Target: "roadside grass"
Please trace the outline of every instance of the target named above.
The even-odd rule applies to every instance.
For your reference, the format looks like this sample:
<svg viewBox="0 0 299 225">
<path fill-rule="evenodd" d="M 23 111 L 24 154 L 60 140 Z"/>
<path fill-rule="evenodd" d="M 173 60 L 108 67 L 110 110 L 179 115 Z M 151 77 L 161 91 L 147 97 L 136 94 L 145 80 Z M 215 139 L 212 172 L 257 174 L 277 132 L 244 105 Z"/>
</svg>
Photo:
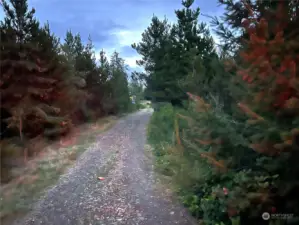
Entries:
<svg viewBox="0 0 299 225">
<path fill-rule="evenodd" d="M 189 205 L 185 203 L 186 196 L 193 194 L 192 186 L 194 179 L 198 179 L 198 177 L 203 177 L 203 171 L 198 171 L 203 167 L 191 165 L 186 156 L 187 152 L 179 145 L 177 143 L 176 128 L 178 132 L 182 132 L 180 136 L 184 138 L 184 133 L 179 128 L 184 128 L 189 125 L 184 120 L 176 120 L 177 115 L 186 113 L 185 109 L 177 108 L 174 107 L 169 104 L 163 104 L 165 105 L 158 106 L 156 111 L 154 111 L 147 128 L 147 136 L 148 146 L 146 146 L 146 155 L 151 155 L 153 161 L 155 176 L 158 179 L 157 186 L 163 194 L 166 189 L 170 196 L 175 200 L 186 206 L 189 210 L 191 212 Z M 186 192 L 182 192 L 183 189 Z"/>
<path fill-rule="evenodd" d="M 25 167 L 17 169 L 14 172 L 16 178 L 7 184 L 1 186 L 1 200 L 0 198 L 1 206 L 0 210 L 1 223 L 2 225 L 11 224 L 17 217 L 21 217 L 28 213 L 32 208 L 34 204 L 45 192 L 49 187 L 57 182 L 60 176 L 67 168 L 73 164 L 76 160 L 94 141 L 99 134 L 113 126 L 117 120 L 117 117 L 107 117 L 100 119 L 96 122 L 83 125 L 75 129 L 75 132 L 71 134 L 63 140 L 53 143 L 45 148 L 38 156 L 28 162 Z"/>
</svg>

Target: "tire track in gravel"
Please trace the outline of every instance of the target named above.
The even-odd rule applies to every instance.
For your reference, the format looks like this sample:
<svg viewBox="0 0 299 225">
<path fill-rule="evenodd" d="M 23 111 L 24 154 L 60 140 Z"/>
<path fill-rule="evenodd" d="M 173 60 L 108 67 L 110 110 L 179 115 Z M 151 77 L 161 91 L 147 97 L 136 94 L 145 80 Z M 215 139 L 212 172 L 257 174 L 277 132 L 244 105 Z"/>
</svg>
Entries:
<svg viewBox="0 0 299 225">
<path fill-rule="evenodd" d="M 166 225 L 181 224 L 183 225 L 196 224 L 183 207 L 174 201 L 169 194 L 161 192 L 161 188 L 158 189 L 153 169 L 153 162 L 146 156 L 144 147 L 146 143 L 146 126 L 153 110 L 146 109 L 141 111 L 131 114 L 117 122 L 115 126 L 108 131 L 100 135 L 95 143 L 80 156 L 74 167 L 70 168 L 60 179 L 58 183 L 48 191 L 44 198 L 36 205 L 33 212 L 24 220 L 16 224 L 36 225 L 38 224 L 53 225 L 148 225 Z M 106 180 L 100 181 L 96 178 L 99 176 L 104 176 Z"/>
</svg>

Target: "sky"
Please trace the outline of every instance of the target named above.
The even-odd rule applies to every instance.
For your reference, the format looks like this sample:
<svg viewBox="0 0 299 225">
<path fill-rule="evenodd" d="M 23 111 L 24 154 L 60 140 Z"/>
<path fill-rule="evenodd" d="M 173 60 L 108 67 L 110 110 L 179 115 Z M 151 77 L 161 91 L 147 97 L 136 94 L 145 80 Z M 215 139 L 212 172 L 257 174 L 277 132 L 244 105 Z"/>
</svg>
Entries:
<svg viewBox="0 0 299 225">
<path fill-rule="evenodd" d="M 181 0 L 28 0 L 29 8 L 34 7 L 36 10 L 36 16 L 42 24 L 49 20 L 50 29 L 59 37 L 63 40 L 68 29 L 75 33 L 80 33 L 82 39 L 86 42 L 89 34 L 90 34 L 96 50 L 96 57 L 99 57 L 99 50 L 104 49 L 109 55 L 115 50 L 119 52 L 121 57 L 125 59 L 126 64 L 130 67 L 130 70 L 140 70 L 136 64 L 136 60 L 140 58 L 134 49 L 130 48 L 132 43 L 138 43 L 141 39 L 141 34 L 149 25 L 153 14 L 163 19 L 165 15 L 169 21 L 176 21 L 174 10 L 182 8 L 181 4 Z M 217 0 L 196 0 L 193 7 L 200 6 L 201 13 L 214 16 L 218 16 L 222 14 L 222 9 L 217 6 Z M 207 17 L 200 16 L 199 21 L 210 21 Z M 4 18 L 1 10 L 0 15 L 0 19 Z"/>
</svg>

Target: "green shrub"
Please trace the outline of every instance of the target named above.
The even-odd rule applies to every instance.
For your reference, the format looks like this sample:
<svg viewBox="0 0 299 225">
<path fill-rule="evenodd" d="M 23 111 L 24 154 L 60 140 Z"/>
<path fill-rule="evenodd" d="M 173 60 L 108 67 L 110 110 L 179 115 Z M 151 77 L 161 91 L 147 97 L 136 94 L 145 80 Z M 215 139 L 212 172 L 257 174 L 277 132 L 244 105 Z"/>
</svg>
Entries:
<svg viewBox="0 0 299 225">
<path fill-rule="evenodd" d="M 238 224 L 239 218 L 237 214 L 242 211 L 246 214 L 250 205 L 249 197 L 260 194 L 255 191 L 263 188 L 267 185 L 274 187 L 278 175 L 268 176 L 264 173 L 257 173 L 247 168 L 253 168 L 255 164 L 258 154 L 247 148 L 248 142 L 246 138 L 248 127 L 242 120 L 238 121 L 234 120 L 232 116 L 224 113 L 221 107 L 216 101 L 209 105 L 200 100 L 190 105 L 190 111 L 174 108 L 169 104 L 154 113 L 148 128 L 148 136 L 150 144 L 154 146 L 160 171 L 172 177 L 182 201 L 194 216 L 203 221 L 205 225 L 226 224 Z M 249 213 L 258 213 L 260 209 L 256 208 Z M 176 129 L 175 121 L 177 121 L 178 129 Z M 229 166 L 232 170 L 226 170 Z"/>
<path fill-rule="evenodd" d="M 148 126 L 148 140 L 150 144 L 154 146 L 157 151 L 159 151 L 155 153 L 159 154 L 158 152 L 162 150 L 161 146 L 163 146 L 163 144 L 173 144 L 174 138 L 174 126 L 175 110 L 172 105 L 169 103 L 161 107 L 159 111 L 155 111 L 152 116 L 150 122 Z"/>
<path fill-rule="evenodd" d="M 169 106 L 173 106 L 168 102 L 154 102 L 156 103 L 152 103 L 152 104 L 154 111 L 158 111 L 165 107 L 166 106 L 171 105 Z"/>
</svg>

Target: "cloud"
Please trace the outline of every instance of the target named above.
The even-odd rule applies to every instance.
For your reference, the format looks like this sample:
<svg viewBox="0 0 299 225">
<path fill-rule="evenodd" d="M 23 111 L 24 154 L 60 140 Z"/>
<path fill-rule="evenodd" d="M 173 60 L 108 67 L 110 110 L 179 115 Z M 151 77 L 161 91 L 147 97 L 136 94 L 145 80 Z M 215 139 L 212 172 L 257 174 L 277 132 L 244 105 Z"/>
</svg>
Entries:
<svg viewBox="0 0 299 225">
<path fill-rule="evenodd" d="M 166 16 L 170 23 L 176 21 L 176 17 L 174 10 L 181 8 L 181 0 L 62 0 L 28 0 L 29 8 L 34 7 L 36 10 L 36 16 L 42 23 L 49 21 L 51 30 L 59 37 L 63 40 L 67 30 L 71 30 L 75 33 L 80 33 L 83 41 L 87 41 L 88 35 L 91 35 L 97 54 L 103 47 L 107 52 L 109 57 L 115 49 L 122 56 L 131 67 L 136 67 L 135 61 L 141 57 L 130 47 L 132 43 L 138 43 L 141 39 L 141 34 L 149 25 L 154 14 L 162 19 Z M 217 0 L 201 1 L 203 0 L 195 0 L 195 6 L 199 6 L 203 14 L 218 14 Z M 207 18 L 200 16 L 199 21 L 208 21 Z M 0 17 L 4 14 L 0 12 Z"/>
<path fill-rule="evenodd" d="M 136 60 L 140 60 L 140 56 L 133 56 L 131 57 L 123 57 L 125 61 L 126 64 L 133 68 L 136 68 L 140 66 L 137 66 L 136 61 Z"/>
<path fill-rule="evenodd" d="M 115 45 L 118 41 L 117 37 L 113 34 L 114 30 L 126 28 L 123 25 L 117 24 L 112 21 L 94 21 L 89 23 L 85 21 L 87 25 L 82 27 L 82 22 L 87 19 L 75 19 L 71 19 L 67 20 L 63 23 L 54 21 L 49 21 L 51 30 L 58 36 L 62 39 L 64 39 L 67 30 L 71 30 L 75 34 L 80 33 L 82 39 L 85 43 L 89 35 L 90 35 L 94 43 L 97 47 L 102 46 L 108 46 Z M 69 25 L 66 28 L 65 23 Z M 102 26 L 98 26 L 99 23 Z"/>
<path fill-rule="evenodd" d="M 131 47 L 131 44 L 130 46 L 129 45 L 121 47 L 120 52 L 120 53 L 122 56 L 131 57 L 136 55 L 137 54 L 136 50 Z"/>
<path fill-rule="evenodd" d="M 125 64 L 129 66 L 131 69 L 132 70 L 138 70 L 139 66 L 136 64 L 136 60 L 139 60 L 141 57 L 139 55 L 135 54 L 127 54 L 122 51 L 119 51 L 121 57 L 125 60 Z M 110 58 L 114 51 L 118 51 L 117 50 L 116 48 L 103 48 L 106 54 L 106 58 L 107 57 L 109 61 L 110 59 Z M 98 61 L 100 58 L 100 51 L 103 49 L 97 49 L 95 52 L 95 56 Z M 125 46 L 128 47 L 130 46 Z"/>
<path fill-rule="evenodd" d="M 141 34 L 143 31 L 143 29 L 139 29 L 141 30 L 118 30 L 114 32 L 112 32 L 117 38 L 118 39 L 118 43 L 121 47 L 124 46 L 128 46 L 132 44 L 140 41 L 141 39 Z"/>
<path fill-rule="evenodd" d="M 141 56 L 131 47 L 131 44 L 140 42 L 142 33 L 146 27 L 144 29 L 134 30 L 119 30 L 113 33 L 117 39 L 118 40 L 117 45 L 118 43 L 118 51 L 120 54 L 122 58 L 124 58 L 126 64 L 134 70 L 140 70 L 139 66 L 136 64 L 136 60 L 140 60 Z"/>
</svg>

